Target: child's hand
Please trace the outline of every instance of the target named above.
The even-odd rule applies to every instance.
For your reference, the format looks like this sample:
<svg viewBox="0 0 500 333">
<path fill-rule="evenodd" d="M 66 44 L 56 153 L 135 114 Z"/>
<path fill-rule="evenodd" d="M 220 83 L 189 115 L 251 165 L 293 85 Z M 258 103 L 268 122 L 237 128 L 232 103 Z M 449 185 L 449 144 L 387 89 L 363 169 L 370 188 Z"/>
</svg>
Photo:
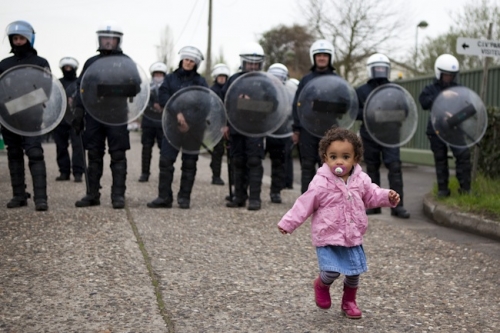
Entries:
<svg viewBox="0 0 500 333">
<path fill-rule="evenodd" d="M 396 191 L 392 190 L 390 190 L 388 196 L 389 200 L 392 205 L 396 205 L 398 204 L 400 200 L 400 196 L 399 195 Z"/>
<path fill-rule="evenodd" d="M 280 227 L 278 225 L 278 228 L 281 234 L 282 233 L 284 235 L 288 234 L 288 232 Z"/>
</svg>

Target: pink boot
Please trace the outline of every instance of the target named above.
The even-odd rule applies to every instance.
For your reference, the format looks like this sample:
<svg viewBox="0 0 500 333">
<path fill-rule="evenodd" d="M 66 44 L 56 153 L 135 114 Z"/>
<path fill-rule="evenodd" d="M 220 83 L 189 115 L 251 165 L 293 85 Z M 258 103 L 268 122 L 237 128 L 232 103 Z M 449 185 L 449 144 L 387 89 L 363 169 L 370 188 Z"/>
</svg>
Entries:
<svg viewBox="0 0 500 333">
<path fill-rule="evenodd" d="M 358 288 L 351 288 L 344 284 L 344 290 L 343 294 L 341 307 L 342 311 L 348 319 L 349 318 L 354 319 L 358 319 L 362 317 L 362 314 L 356 303 L 356 293 Z"/>
<path fill-rule="evenodd" d="M 314 281 L 315 301 L 317 306 L 323 309 L 328 309 L 331 307 L 331 303 L 330 292 L 329 293 L 330 286 L 326 285 L 321 281 L 320 277 L 319 277 L 314 280 Z"/>
</svg>

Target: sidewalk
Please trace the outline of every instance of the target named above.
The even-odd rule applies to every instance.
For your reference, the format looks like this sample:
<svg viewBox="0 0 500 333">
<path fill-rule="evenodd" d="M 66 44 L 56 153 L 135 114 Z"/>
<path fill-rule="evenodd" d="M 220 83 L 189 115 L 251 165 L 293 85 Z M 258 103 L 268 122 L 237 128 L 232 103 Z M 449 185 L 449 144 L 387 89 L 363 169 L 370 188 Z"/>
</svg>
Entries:
<svg viewBox="0 0 500 333">
<path fill-rule="evenodd" d="M 406 204 L 412 216 L 409 220 L 394 219 L 384 207 L 383 214 L 371 217 L 364 244 L 370 270 L 361 277 L 357 303 L 363 311 L 363 319 L 356 321 L 344 318 L 339 312 L 342 282 L 337 280 L 331 289 L 333 306 L 327 311 L 318 309 L 314 304 L 312 282 L 317 274 L 316 254 L 311 245 L 308 221 L 290 236 L 282 236 L 275 225 L 300 194 L 299 184 L 292 190 L 283 191 L 283 205 L 271 204 L 269 198 L 269 177 L 265 175 L 262 195 L 263 206 L 260 211 L 225 208 L 226 187 L 210 185 L 211 177 L 208 156 L 200 156 L 190 210 L 179 209 L 175 203 L 172 209 L 148 209 L 145 204 L 157 196 L 158 174 L 158 151 L 155 147 L 151 179 L 148 183 L 137 183 L 140 172 L 140 136 L 131 132 L 132 148 L 128 153 L 127 206 L 125 210 L 112 210 L 110 196 L 111 179 L 108 153 L 104 165 L 100 207 L 75 208 L 73 204 L 85 194 L 85 183 L 54 182 L 57 175 L 54 144 L 44 144 L 48 173 L 49 212 L 35 212 L 32 199 L 26 208 L 4 209 L 11 196 L 6 154 L 0 155 L 0 214 L 0 332 L 184 332 L 188 333 L 201 332 L 315 332 L 498 332 L 500 328 L 500 290 L 497 285 L 500 274 L 500 243 L 429 223 L 422 210 L 423 198 L 434 182 L 433 169 L 408 166 L 404 168 Z M 180 180 L 180 164 L 178 160 L 174 176 L 173 191 L 177 193 Z M 27 171 L 28 190 L 32 192 L 31 180 Z"/>
</svg>

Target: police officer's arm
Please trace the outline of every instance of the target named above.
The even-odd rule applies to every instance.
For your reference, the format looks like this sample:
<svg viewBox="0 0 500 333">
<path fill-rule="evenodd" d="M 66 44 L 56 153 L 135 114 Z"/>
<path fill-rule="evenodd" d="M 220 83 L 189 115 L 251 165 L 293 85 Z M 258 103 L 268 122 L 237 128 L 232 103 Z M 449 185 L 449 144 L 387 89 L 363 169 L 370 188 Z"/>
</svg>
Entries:
<svg viewBox="0 0 500 333">
<path fill-rule="evenodd" d="M 298 109 L 297 105 L 298 101 L 298 98 L 304 86 L 304 80 L 301 80 L 296 91 L 293 102 L 292 109 L 293 124 L 292 125 L 293 132 L 297 132 L 300 133 L 302 126 L 301 128 L 300 120 L 298 114 Z"/>
<path fill-rule="evenodd" d="M 424 110 L 430 110 L 435 99 L 439 94 L 440 92 L 434 83 L 430 85 L 426 86 L 421 93 L 419 97 L 419 101 L 421 105 Z"/>
<path fill-rule="evenodd" d="M 173 74 L 170 74 L 165 77 L 159 89 L 159 103 L 162 109 L 164 108 L 171 96 L 171 91 L 170 78 L 169 76 Z"/>
<path fill-rule="evenodd" d="M 363 90 L 363 86 L 362 86 L 358 88 L 357 87 L 356 92 L 358 100 L 358 113 L 356 119 L 356 120 L 360 120 L 363 121 L 363 116 L 364 104 L 366 100 L 366 97 Z"/>
</svg>

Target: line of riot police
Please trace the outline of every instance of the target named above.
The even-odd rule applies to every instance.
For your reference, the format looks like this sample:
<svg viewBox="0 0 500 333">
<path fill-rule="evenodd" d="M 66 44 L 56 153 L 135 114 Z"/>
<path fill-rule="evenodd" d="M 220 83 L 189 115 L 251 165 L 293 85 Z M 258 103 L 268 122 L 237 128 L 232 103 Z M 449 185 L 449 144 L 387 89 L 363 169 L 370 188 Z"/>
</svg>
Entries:
<svg viewBox="0 0 500 333">
<path fill-rule="evenodd" d="M 113 209 L 125 208 L 127 164 L 126 151 L 131 148 L 127 123 L 142 116 L 142 146 L 140 183 L 149 181 L 152 153 L 155 140 L 160 150 L 158 196 L 146 205 L 151 208 L 171 208 L 174 200 L 172 189 L 175 162 L 180 151 L 182 160 L 180 189 L 177 195 L 177 203 L 183 210 L 191 207 L 191 193 L 197 171 L 198 156 L 202 151 L 211 153 L 212 185 L 224 185 L 221 175 L 222 157 L 227 149 L 229 194 L 226 205 L 230 208 L 246 207 L 250 210 L 260 210 L 263 172 L 263 160 L 267 151 L 271 160 L 271 203 L 281 203 L 281 189 L 293 187 L 291 152 L 296 145 L 301 165 L 301 191 L 305 192 L 319 165 L 318 144 L 321 137 L 332 126 L 350 128 L 356 119 L 363 121 L 359 132 L 364 144 L 364 161 L 372 181 L 380 185 L 379 167 L 382 161 L 387 168 L 390 187 L 401 194 L 401 203 L 390 212 L 396 217 L 410 218 L 403 206 L 403 182 L 399 148 L 410 140 L 416 130 L 417 118 L 416 106 L 412 98 L 403 88 L 390 83 L 390 61 L 384 54 L 375 54 L 367 60 L 369 82 L 355 90 L 334 71 L 334 46 L 326 40 L 318 40 L 310 47 L 311 71 L 298 82 L 289 79 L 287 67 L 279 63 L 273 64 L 264 73 L 265 53 L 258 43 L 248 43 L 240 53 L 240 70 L 231 76 L 226 64 L 217 64 L 213 69 L 214 84 L 210 88 L 197 71 L 204 58 L 202 52 L 194 46 L 181 47 L 179 67 L 169 75 L 165 64 L 155 63 L 150 66 L 151 83 L 139 66 L 122 51 L 123 29 L 114 22 L 106 22 L 97 29 L 98 54 L 85 61 L 80 77 L 76 78 L 77 60 L 70 57 L 61 58 L 60 66 L 64 76 L 59 82 L 52 75 L 47 61 L 37 55 L 34 45 L 35 32 L 27 21 L 15 21 L 8 26 L 7 33 L 14 55 L 0 62 L 0 122 L 7 147 L 13 197 L 7 204 L 8 208 L 26 206 L 30 194 L 26 191 L 23 152 L 27 155 L 33 180 L 35 209 L 39 211 L 47 210 L 46 175 L 41 136 L 55 128 L 59 171 L 58 181 L 70 179 L 71 165 L 75 182 L 85 173 L 86 194 L 74 204 L 77 208 L 100 205 L 103 160 L 107 141 L 112 177 L 111 198 Z M 431 109 L 428 132 L 435 161 L 440 196 L 449 195 L 446 149 L 449 145 L 457 159 L 457 171 L 462 193 L 470 192 L 470 160 L 469 147 L 481 140 L 487 122 L 484 104 L 468 89 L 456 90 L 459 67 L 455 58 L 444 54 L 436 62 L 436 83 L 425 88 L 419 99 L 424 109 Z M 72 141 L 73 159 L 71 163 L 67 149 L 70 136 Z M 369 214 L 380 213 L 380 209 L 372 209 Z M 88 157 L 83 156 L 83 147 Z"/>
</svg>

